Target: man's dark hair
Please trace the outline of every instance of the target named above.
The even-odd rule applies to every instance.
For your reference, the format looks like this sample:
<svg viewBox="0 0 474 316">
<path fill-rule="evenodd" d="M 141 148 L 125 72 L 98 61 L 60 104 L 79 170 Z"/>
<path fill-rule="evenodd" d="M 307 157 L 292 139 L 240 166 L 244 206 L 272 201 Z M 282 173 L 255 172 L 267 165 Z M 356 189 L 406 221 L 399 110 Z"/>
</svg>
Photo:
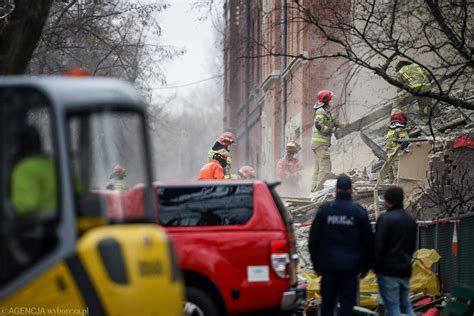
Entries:
<svg viewBox="0 0 474 316">
<path fill-rule="evenodd" d="M 384 197 L 385 201 L 392 205 L 396 208 L 401 208 L 403 207 L 404 193 L 402 188 L 397 186 L 393 186 L 388 188 L 385 192 Z"/>
<path fill-rule="evenodd" d="M 343 175 L 338 176 L 336 184 L 336 189 L 338 189 L 343 191 L 347 191 L 351 189 L 352 189 L 352 185 L 351 178 L 348 176 L 343 174 Z"/>
</svg>

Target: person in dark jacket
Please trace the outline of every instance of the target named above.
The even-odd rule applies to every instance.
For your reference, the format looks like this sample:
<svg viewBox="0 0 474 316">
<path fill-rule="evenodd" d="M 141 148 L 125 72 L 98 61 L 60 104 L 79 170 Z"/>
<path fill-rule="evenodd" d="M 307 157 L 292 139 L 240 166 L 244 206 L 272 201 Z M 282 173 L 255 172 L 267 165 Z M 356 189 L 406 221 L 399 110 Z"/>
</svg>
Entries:
<svg viewBox="0 0 474 316">
<path fill-rule="evenodd" d="M 378 218 L 376 226 L 375 241 L 374 264 L 374 270 L 377 275 L 377 280 L 379 287 L 379 292 L 384 304 L 387 316 L 393 316 L 402 314 L 406 314 L 411 316 L 415 315 L 409 299 L 409 280 L 412 270 L 412 256 L 416 248 L 417 228 L 416 222 L 403 208 L 404 193 L 401 187 L 389 187 L 384 195 L 384 201 L 387 211 Z"/>
<path fill-rule="evenodd" d="M 364 277 L 370 267 L 371 257 L 373 246 L 373 231 L 366 210 L 359 205 L 352 202 L 352 188 L 351 179 L 345 175 L 340 175 L 337 180 L 335 201 L 320 205 L 310 231 L 309 242 L 309 249 L 315 272 L 321 274 L 321 293 L 322 299 L 321 316 L 333 316 L 336 305 L 340 303 L 339 315 L 344 316 L 353 315 L 353 309 L 357 300 L 358 279 L 361 272 Z"/>
</svg>

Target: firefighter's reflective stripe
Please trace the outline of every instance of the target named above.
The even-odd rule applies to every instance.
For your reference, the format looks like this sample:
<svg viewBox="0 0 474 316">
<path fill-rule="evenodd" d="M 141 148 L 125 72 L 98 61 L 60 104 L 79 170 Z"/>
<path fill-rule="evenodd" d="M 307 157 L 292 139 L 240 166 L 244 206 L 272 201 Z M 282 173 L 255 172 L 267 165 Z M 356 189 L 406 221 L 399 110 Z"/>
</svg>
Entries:
<svg viewBox="0 0 474 316">
<path fill-rule="evenodd" d="M 126 181 L 118 179 L 114 179 L 108 184 L 107 189 L 113 190 L 117 190 L 126 191 L 129 189 L 128 183 L 127 185 Z"/>
<path fill-rule="evenodd" d="M 328 143 L 329 143 L 329 138 L 327 137 L 323 138 L 319 137 L 312 137 L 312 142 Z"/>
<path fill-rule="evenodd" d="M 430 86 L 431 85 L 429 81 L 427 80 L 415 80 L 410 82 L 409 85 L 412 88 L 417 88 L 426 86 Z"/>
</svg>

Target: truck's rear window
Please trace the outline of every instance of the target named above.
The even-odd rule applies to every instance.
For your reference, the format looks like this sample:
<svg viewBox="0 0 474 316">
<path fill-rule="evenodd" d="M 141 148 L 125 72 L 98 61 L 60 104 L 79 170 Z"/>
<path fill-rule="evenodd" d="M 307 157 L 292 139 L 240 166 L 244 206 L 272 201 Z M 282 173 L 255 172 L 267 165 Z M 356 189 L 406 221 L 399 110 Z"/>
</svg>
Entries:
<svg viewBox="0 0 474 316">
<path fill-rule="evenodd" d="M 160 225 L 165 226 L 208 226 L 239 225 L 244 224 L 251 218 L 253 210 L 253 188 L 252 184 L 237 185 L 217 185 L 213 186 L 208 184 L 202 186 L 196 185 L 185 187 L 160 187 L 157 189 L 158 197 Z"/>
</svg>

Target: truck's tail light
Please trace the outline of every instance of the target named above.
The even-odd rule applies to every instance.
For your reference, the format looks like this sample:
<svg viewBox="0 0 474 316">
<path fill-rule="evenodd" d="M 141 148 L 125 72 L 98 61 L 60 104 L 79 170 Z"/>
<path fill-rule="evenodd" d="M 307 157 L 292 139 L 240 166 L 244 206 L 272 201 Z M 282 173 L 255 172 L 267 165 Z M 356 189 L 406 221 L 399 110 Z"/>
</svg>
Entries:
<svg viewBox="0 0 474 316">
<path fill-rule="evenodd" d="M 279 278 L 289 278 L 288 271 L 288 265 L 290 262 L 289 246 L 287 240 L 279 240 L 271 242 L 271 260 L 272 268 Z"/>
</svg>

